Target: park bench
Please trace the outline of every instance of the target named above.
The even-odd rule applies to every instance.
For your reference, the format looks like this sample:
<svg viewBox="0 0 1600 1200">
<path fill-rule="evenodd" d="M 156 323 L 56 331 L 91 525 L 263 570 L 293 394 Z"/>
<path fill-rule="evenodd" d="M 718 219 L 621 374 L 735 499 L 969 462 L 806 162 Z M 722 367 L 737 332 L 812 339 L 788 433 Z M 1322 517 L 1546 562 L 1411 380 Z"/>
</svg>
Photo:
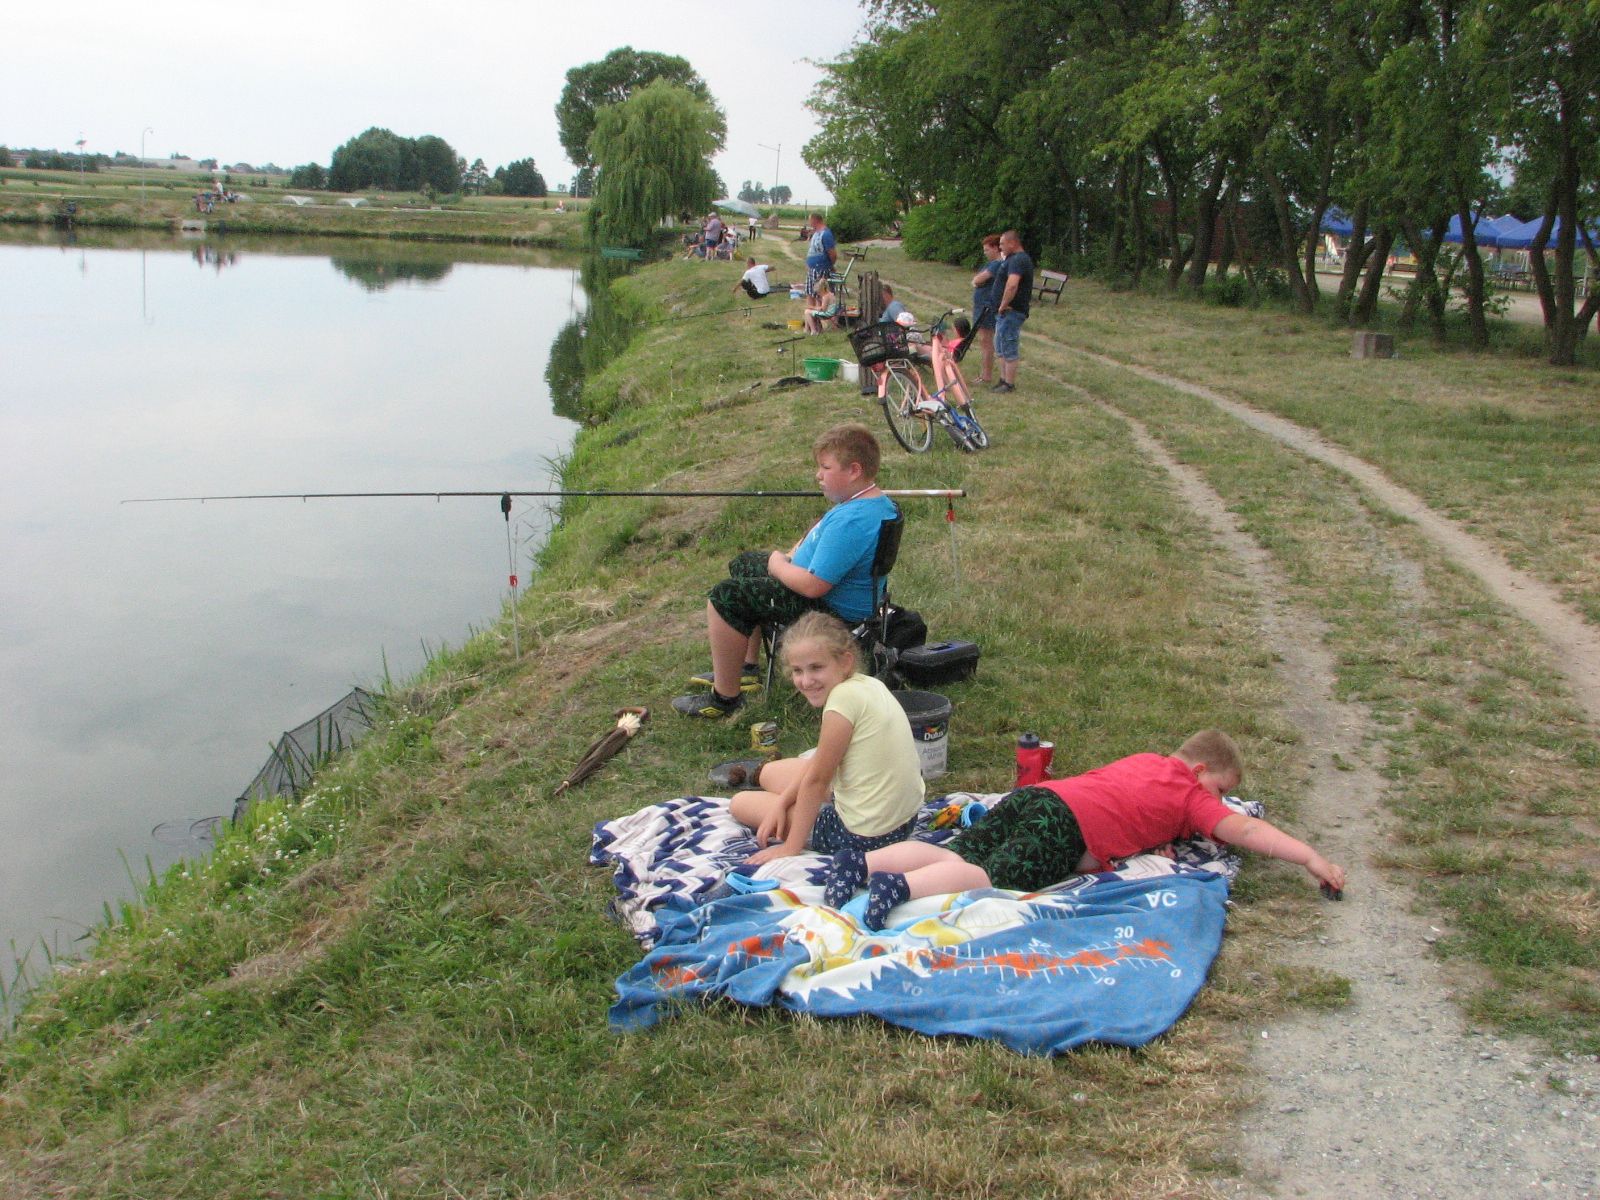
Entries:
<svg viewBox="0 0 1600 1200">
<path fill-rule="evenodd" d="M 1064 273 L 1048 270 L 1038 270 L 1035 276 L 1036 299 L 1042 300 L 1047 297 L 1054 297 L 1054 303 L 1058 304 L 1068 278 Z"/>
</svg>

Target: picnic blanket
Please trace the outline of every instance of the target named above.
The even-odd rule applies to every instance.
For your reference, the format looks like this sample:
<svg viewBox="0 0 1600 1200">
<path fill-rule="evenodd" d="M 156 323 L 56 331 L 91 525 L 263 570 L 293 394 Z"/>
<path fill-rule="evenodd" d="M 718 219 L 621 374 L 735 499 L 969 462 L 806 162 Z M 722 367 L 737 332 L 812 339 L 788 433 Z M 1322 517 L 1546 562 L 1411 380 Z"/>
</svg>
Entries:
<svg viewBox="0 0 1600 1200">
<path fill-rule="evenodd" d="M 910 914 L 892 929 L 873 935 L 846 914 L 805 900 L 789 889 L 729 897 L 691 909 L 675 901 L 663 915 L 657 946 L 617 981 L 618 999 L 609 1012 L 615 1029 L 653 1026 L 684 999 L 723 997 L 749 1005 L 772 1005 L 821 1017 L 868 1015 L 930 1035 L 957 1034 L 994 1039 L 1023 1054 L 1056 1054 L 1090 1041 L 1138 1047 L 1169 1029 L 1193 1001 L 1220 946 L 1228 884 L 1224 876 L 1186 869 L 1150 879 L 1088 876 L 1062 889 L 1025 896 L 988 889 L 913 902 L 897 910 Z"/>
<path fill-rule="evenodd" d="M 1041 893 L 1025 894 L 989 889 L 913 901 L 894 910 L 895 924 L 878 934 L 867 931 L 856 917 L 821 904 L 830 859 L 815 853 L 781 859 L 750 873 L 754 879 L 777 881 L 774 891 L 728 895 L 723 879 L 756 848 L 748 829 L 731 818 L 726 800 L 686 796 L 595 827 L 591 862 L 611 865 L 619 892 L 612 909 L 648 949 L 643 960 L 619 979 L 610 1021 L 617 1030 L 648 1028 L 683 1001 L 716 997 L 824 1016 L 869 1015 L 925 1033 L 990 1037 L 1021 1053 L 1056 1054 L 1090 1041 L 1139 1046 L 1169 1029 L 1198 993 L 1221 942 L 1228 885 L 1240 862 L 1219 845 L 1201 837 L 1174 846 L 1174 858 L 1149 853 L 1126 861 L 1116 870 L 1076 878 Z M 940 842 L 956 831 L 933 828 L 933 817 L 948 804 L 978 801 L 993 806 L 1002 796 L 958 793 L 929 802 L 918 816 L 917 837 Z M 1262 805 L 1227 798 L 1234 810 L 1260 817 Z"/>
</svg>

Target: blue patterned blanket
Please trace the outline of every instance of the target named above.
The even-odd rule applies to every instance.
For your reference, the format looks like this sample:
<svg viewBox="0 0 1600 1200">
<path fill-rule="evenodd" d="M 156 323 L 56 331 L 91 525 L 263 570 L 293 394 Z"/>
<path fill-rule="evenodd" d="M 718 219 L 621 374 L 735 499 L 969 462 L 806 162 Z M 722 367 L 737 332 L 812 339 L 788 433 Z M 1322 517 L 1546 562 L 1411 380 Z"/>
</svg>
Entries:
<svg viewBox="0 0 1600 1200">
<path fill-rule="evenodd" d="M 775 861 L 752 875 L 776 883 L 776 890 L 714 899 L 726 874 L 757 849 L 748 829 L 731 818 L 726 800 L 685 796 L 595 827 L 591 863 L 611 866 L 618 891 L 612 910 L 648 950 L 642 962 L 620 978 L 610 1020 L 619 1029 L 645 1028 L 664 1018 L 678 1000 L 723 996 L 745 1004 L 773 1004 L 819 1016 L 870 1015 L 923 1032 L 990 1037 L 1024 1053 L 1058 1053 L 1089 1040 L 1137 1046 L 1167 1030 L 1193 1000 L 1220 945 L 1228 886 L 1240 860 L 1205 838 L 1177 844 L 1173 858 L 1151 854 L 1127 860 L 1117 871 L 1082 877 L 1030 896 L 990 889 L 911 902 L 895 910 L 893 927 L 872 935 L 850 916 L 820 903 L 829 859 L 814 853 Z M 999 796 L 958 793 L 928 803 L 919 816 L 918 837 L 939 842 L 955 831 L 933 829 L 933 817 L 952 801 L 998 802 Z M 1260 817 L 1261 804 L 1227 799 L 1236 810 Z"/>
</svg>

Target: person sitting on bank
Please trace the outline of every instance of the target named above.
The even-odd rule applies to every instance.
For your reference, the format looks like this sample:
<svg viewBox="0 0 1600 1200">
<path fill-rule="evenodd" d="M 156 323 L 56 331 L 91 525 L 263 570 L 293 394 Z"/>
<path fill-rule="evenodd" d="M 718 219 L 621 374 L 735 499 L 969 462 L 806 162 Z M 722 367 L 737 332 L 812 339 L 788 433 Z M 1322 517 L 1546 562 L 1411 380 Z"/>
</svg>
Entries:
<svg viewBox="0 0 1600 1200">
<path fill-rule="evenodd" d="M 741 288 L 753 299 L 764 299 L 770 295 L 774 285 L 769 281 L 770 264 L 758 264 L 754 257 L 748 257 L 747 268 L 739 281 L 734 286 L 733 291 L 737 293 Z"/>
<path fill-rule="evenodd" d="M 883 282 L 880 286 L 883 308 L 879 319 L 880 323 L 893 323 L 907 310 L 904 304 L 896 298 L 892 285 Z"/>
<path fill-rule="evenodd" d="M 871 615 L 878 602 L 871 570 L 882 522 L 896 517 L 898 509 L 876 484 L 882 450 L 871 430 L 857 422 L 828 428 L 812 445 L 817 483 L 832 506 L 789 551 L 746 551 L 729 562 L 729 576 L 710 590 L 706 611 L 712 670 L 691 678 L 690 682 L 710 692 L 675 697 L 673 707 L 684 716 L 713 719 L 732 715 L 744 705 L 744 694 L 761 687 L 758 660 L 762 628 L 790 624 L 808 610 L 827 610 L 853 626 Z"/>
<path fill-rule="evenodd" d="M 817 281 L 814 303 L 815 307 L 806 308 L 804 315 L 804 329 L 809 334 L 820 334 L 837 319 L 842 307 L 838 298 L 829 288 L 826 279 Z"/>
</svg>

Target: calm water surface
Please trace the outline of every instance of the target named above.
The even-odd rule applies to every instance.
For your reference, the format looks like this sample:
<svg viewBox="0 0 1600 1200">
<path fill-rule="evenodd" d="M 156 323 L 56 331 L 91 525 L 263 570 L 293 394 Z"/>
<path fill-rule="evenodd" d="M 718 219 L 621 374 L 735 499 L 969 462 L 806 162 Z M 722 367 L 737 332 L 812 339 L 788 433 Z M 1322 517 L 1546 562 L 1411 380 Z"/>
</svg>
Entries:
<svg viewBox="0 0 1600 1200">
<path fill-rule="evenodd" d="M 127 868 L 163 867 L 181 854 L 151 837 L 157 823 L 224 813 L 265 758 L 269 742 L 357 685 L 407 677 L 423 663 L 423 645 L 456 644 L 497 617 L 507 594 L 507 535 L 497 500 L 396 500 L 120 505 L 128 497 L 254 492 L 543 488 L 576 427 L 551 413 L 543 375 L 552 338 L 583 304 L 572 269 L 514 263 L 453 263 L 420 250 L 411 264 L 364 246 L 331 257 L 164 242 L 147 250 L 0 244 L 0 916 L 0 971 L 32 946 L 71 952 L 106 900 L 131 894 Z M 521 573 L 547 518 L 522 501 L 512 513 Z"/>
</svg>

